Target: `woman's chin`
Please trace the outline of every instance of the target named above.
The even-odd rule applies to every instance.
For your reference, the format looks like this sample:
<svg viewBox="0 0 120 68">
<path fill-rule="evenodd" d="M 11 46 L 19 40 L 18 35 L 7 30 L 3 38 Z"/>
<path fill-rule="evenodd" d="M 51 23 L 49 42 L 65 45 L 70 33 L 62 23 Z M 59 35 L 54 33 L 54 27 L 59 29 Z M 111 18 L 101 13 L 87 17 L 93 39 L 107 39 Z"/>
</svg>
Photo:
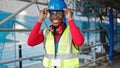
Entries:
<svg viewBox="0 0 120 68">
<path fill-rule="evenodd" d="M 58 26 L 60 24 L 58 23 L 52 23 L 53 26 Z"/>
<path fill-rule="evenodd" d="M 58 24 L 51 24 L 54 26 L 58 26 Z"/>
</svg>

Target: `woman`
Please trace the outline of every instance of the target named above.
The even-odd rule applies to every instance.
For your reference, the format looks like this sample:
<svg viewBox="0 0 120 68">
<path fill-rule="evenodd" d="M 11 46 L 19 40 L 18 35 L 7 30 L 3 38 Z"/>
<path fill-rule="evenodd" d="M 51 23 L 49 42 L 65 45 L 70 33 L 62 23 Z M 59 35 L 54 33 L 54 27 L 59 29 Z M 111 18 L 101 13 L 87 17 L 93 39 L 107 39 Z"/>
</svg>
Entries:
<svg viewBox="0 0 120 68">
<path fill-rule="evenodd" d="M 40 16 L 38 20 L 32 30 L 29 36 L 28 41 L 28 45 L 30 46 L 34 46 L 43 42 L 46 44 L 44 44 L 45 46 L 45 55 L 43 61 L 43 65 L 47 68 L 78 68 L 79 66 L 79 64 L 78 47 L 82 45 L 84 41 L 84 38 L 78 27 L 76 26 L 72 17 L 73 16 L 73 12 L 68 8 L 62 7 L 62 9 L 60 10 L 55 10 L 48 8 L 43 9 L 40 13 Z M 49 30 L 45 29 L 44 30 L 40 30 L 41 25 L 43 21 L 44 21 L 47 16 L 48 12 L 50 15 L 50 20 L 52 23 L 52 24 L 49 28 Z M 66 17 L 67 21 L 68 21 L 68 25 L 63 22 L 63 18 Z"/>
</svg>

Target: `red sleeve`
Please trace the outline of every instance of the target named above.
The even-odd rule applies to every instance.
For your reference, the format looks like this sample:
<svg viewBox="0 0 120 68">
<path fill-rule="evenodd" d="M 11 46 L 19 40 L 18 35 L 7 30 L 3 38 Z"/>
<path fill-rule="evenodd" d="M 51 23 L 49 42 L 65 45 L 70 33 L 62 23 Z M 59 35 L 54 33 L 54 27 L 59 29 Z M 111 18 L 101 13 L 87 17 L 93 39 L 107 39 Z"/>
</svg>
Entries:
<svg viewBox="0 0 120 68">
<path fill-rule="evenodd" d="M 37 22 L 36 23 L 31 32 L 30 33 L 29 37 L 28 38 L 28 45 L 30 46 L 34 46 L 43 42 L 44 41 L 43 30 L 40 30 L 41 24 L 42 23 Z"/>
<path fill-rule="evenodd" d="M 84 38 L 81 32 L 77 26 L 75 25 L 74 20 L 70 20 L 69 23 L 71 33 L 74 44 L 79 45 L 77 46 L 81 46 L 84 42 Z"/>
</svg>

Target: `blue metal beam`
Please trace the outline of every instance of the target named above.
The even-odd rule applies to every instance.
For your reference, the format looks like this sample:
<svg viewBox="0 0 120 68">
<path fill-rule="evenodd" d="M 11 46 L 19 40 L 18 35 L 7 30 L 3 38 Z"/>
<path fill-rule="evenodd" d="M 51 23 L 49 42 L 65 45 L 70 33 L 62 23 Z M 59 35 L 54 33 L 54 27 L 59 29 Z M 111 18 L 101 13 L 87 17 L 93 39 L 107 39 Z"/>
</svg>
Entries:
<svg viewBox="0 0 120 68">
<path fill-rule="evenodd" d="M 109 53 L 109 60 L 112 61 L 113 61 L 113 51 L 114 47 L 113 49 L 114 45 L 114 29 L 113 16 L 113 11 L 111 7 L 109 10 L 109 16 L 110 28 L 110 40 Z"/>
</svg>

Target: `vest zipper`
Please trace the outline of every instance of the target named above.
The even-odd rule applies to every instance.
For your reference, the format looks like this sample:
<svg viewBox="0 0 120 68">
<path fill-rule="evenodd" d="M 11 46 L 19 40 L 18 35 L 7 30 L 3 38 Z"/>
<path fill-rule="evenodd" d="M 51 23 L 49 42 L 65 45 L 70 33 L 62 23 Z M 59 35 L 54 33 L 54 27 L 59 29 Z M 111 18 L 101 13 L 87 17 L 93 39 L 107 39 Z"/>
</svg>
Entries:
<svg viewBox="0 0 120 68">
<path fill-rule="evenodd" d="M 55 44 L 54 48 L 55 46 L 55 52 L 54 50 L 55 54 L 54 58 L 56 59 L 57 58 L 56 49 L 56 40 L 55 35 L 56 31 L 56 27 L 54 27 L 54 32 L 53 30 L 54 34 L 53 32 L 54 40 L 54 46 Z M 55 65 L 54 68 L 57 68 Z"/>
</svg>

